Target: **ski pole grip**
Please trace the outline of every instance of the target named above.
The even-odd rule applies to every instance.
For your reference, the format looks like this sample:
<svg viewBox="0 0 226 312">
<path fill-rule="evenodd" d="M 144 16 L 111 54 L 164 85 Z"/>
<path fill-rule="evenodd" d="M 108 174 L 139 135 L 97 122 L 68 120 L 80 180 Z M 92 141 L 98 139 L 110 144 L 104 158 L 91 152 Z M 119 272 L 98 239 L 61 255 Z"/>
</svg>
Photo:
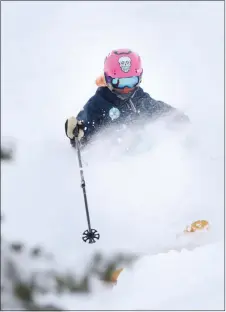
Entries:
<svg viewBox="0 0 226 312">
<path fill-rule="evenodd" d="M 77 124 L 75 128 L 73 131 L 74 136 L 77 137 L 78 137 L 79 133 L 79 128 Z"/>
</svg>

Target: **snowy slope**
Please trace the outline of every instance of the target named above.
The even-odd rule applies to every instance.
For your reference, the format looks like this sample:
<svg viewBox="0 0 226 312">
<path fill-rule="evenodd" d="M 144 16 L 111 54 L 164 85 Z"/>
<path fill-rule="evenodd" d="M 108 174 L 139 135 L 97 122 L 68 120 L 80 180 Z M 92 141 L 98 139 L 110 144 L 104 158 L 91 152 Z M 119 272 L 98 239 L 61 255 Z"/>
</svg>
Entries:
<svg viewBox="0 0 226 312">
<path fill-rule="evenodd" d="M 13 136 L 17 147 L 15 164 L 2 166 L 2 207 L 8 221 L 3 226 L 4 235 L 11 239 L 21 239 L 30 244 L 43 243 L 46 248 L 54 252 L 61 266 L 74 267 L 82 271 L 93 253 L 100 250 L 109 255 L 119 250 L 139 253 L 143 257 L 130 269 L 125 269 L 121 275 L 117 286 L 110 290 L 95 282 L 94 295 L 85 300 L 81 297 L 53 298 L 70 309 L 223 309 L 223 280 L 224 214 L 223 191 L 223 114 L 224 110 L 223 87 L 223 2 L 46 2 L 4 2 L 2 6 L 2 136 L 5 140 Z M 131 47 L 143 56 L 144 73 L 143 86 L 153 96 L 185 111 L 192 121 L 192 128 L 178 133 L 166 131 L 160 122 L 146 127 L 142 134 L 142 146 L 140 151 L 129 156 L 123 152 L 121 145 L 112 147 L 107 136 L 103 137 L 104 145 L 98 142 L 83 153 L 88 196 L 93 226 L 101 233 L 101 240 L 91 246 L 81 241 L 81 233 L 87 228 L 76 154 L 69 146 L 64 134 L 65 118 L 78 112 L 95 90 L 94 79 L 101 72 L 105 55 L 115 47 Z M 211 220 L 211 232 L 201 237 L 189 238 L 194 246 L 199 243 L 205 245 L 190 251 L 184 249 L 180 252 L 164 252 L 171 249 L 179 249 L 185 245 L 175 238 L 177 233 L 181 233 L 186 225 L 199 218 Z"/>
</svg>

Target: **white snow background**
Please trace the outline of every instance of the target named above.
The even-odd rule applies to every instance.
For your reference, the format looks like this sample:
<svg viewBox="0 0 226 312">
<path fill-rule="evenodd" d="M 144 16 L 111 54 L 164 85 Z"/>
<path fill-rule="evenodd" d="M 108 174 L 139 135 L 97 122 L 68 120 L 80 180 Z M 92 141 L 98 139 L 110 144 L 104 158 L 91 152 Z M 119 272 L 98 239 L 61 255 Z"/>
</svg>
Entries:
<svg viewBox="0 0 226 312">
<path fill-rule="evenodd" d="M 6 219 L 1 229 L 7 239 L 22 240 L 30 245 L 40 243 L 55 254 L 59 266 L 72 268 L 81 273 L 94 253 L 100 251 L 109 256 L 118 251 L 141 253 L 141 258 L 130 268 L 124 268 L 115 287 L 107 289 L 96 283 L 92 294 L 86 297 L 77 295 L 40 299 L 57 302 L 66 309 L 163 309 L 224 310 L 224 149 L 224 3 L 219 1 L 188 2 L 96 1 L 56 2 L 7 2 L 1 2 L 2 49 L 1 62 L 1 129 L 3 142 L 13 140 L 16 145 L 15 163 L 8 165 L 2 164 L 1 206 Z M 128 47 L 138 52 L 143 60 L 144 72 L 142 86 L 154 98 L 168 103 L 184 111 L 193 123 L 190 128 L 178 132 L 166 130 L 161 121 L 145 127 L 141 135 L 142 149 L 138 152 L 128 156 L 119 145 L 110 144 L 111 134 L 106 135 L 83 152 L 84 168 L 92 226 L 98 230 L 101 236 L 97 244 L 89 245 L 82 242 L 81 235 L 87 227 L 76 152 L 71 148 L 63 130 L 66 118 L 77 113 L 96 90 L 95 78 L 102 73 L 104 57 L 113 49 Z M 199 236 L 191 234 L 189 241 L 194 248 L 188 251 L 186 240 L 176 239 L 176 235 L 184 230 L 185 226 L 198 219 L 208 219 L 211 223 L 210 231 Z M 135 133 L 128 138 L 136 139 Z"/>
</svg>

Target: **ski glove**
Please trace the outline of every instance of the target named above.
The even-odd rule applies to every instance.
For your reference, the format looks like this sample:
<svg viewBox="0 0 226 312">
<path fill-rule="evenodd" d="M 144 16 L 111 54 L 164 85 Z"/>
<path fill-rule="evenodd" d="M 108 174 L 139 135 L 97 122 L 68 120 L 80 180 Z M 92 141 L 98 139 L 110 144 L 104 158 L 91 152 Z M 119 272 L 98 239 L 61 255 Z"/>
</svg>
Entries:
<svg viewBox="0 0 226 312">
<path fill-rule="evenodd" d="M 65 127 L 65 132 L 68 138 L 70 138 L 72 140 L 76 137 L 78 137 L 79 142 L 84 135 L 83 126 L 82 122 L 77 120 L 74 116 L 72 116 L 66 120 Z"/>
</svg>

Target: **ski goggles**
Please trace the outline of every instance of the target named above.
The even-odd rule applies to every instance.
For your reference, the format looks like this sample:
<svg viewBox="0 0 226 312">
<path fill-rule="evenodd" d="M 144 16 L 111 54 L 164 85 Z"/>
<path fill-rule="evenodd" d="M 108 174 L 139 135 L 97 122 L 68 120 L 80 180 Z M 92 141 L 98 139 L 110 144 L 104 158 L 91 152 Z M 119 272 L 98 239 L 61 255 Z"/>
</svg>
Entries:
<svg viewBox="0 0 226 312">
<path fill-rule="evenodd" d="M 106 82 L 106 83 L 111 85 L 113 89 L 122 89 L 127 88 L 131 89 L 136 87 L 139 83 L 140 82 L 140 78 L 139 76 L 135 76 L 123 78 L 113 78 L 109 76 L 105 76 Z"/>
</svg>

